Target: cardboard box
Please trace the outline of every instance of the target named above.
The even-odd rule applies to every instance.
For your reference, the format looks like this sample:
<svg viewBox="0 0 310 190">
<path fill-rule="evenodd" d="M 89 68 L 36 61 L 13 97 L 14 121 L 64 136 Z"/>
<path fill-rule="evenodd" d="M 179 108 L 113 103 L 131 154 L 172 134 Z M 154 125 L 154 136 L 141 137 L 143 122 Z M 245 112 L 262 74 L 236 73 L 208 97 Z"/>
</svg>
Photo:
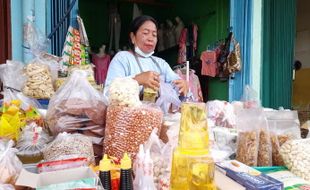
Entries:
<svg viewBox="0 0 310 190">
<path fill-rule="evenodd" d="M 81 168 L 76 168 L 64 170 L 49 172 L 41 173 L 39 174 L 30 172 L 25 169 L 22 170 L 16 182 L 17 187 L 18 186 L 24 186 L 34 188 L 42 187 L 47 186 L 53 184 L 57 184 L 71 181 L 84 179 L 87 178 L 94 178 L 98 179 L 98 183 L 99 185 L 100 181 L 97 175 L 88 167 L 79 167 Z"/>
<path fill-rule="evenodd" d="M 216 163 L 216 168 L 221 172 L 235 181 L 246 188 L 248 190 L 281 190 L 285 189 L 283 183 L 252 168 L 242 163 L 235 160 L 230 160 L 232 161 L 225 161 L 220 163 Z"/>
<path fill-rule="evenodd" d="M 215 170 L 215 183 L 218 190 L 246 190 L 246 188 L 236 182 L 224 174 L 217 170 Z"/>
</svg>

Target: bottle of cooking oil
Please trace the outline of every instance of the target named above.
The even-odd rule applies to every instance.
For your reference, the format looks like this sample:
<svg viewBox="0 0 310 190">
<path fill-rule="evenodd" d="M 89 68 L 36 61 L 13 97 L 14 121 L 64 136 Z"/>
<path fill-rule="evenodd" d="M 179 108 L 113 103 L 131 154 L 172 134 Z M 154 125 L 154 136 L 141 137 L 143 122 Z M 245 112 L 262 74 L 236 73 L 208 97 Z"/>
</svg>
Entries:
<svg viewBox="0 0 310 190">
<path fill-rule="evenodd" d="M 214 162 L 211 156 L 209 156 L 209 147 L 208 128 L 206 118 L 206 109 L 204 103 L 199 103 L 187 102 L 182 104 L 181 109 L 181 127 L 180 129 L 178 146 L 175 150 L 173 154 L 173 159 L 171 175 L 170 182 L 170 190 L 215 190 L 216 188 L 214 184 Z"/>
</svg>

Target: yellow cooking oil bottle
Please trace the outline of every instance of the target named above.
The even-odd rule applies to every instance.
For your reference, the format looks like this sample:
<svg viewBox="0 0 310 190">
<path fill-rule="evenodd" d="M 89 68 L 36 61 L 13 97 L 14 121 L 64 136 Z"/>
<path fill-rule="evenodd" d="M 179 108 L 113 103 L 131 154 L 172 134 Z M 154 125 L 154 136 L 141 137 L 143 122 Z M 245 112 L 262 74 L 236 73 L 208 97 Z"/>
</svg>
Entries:
<svg viewBox="0 0 310 190">
<path fill-rule="evenodd" d="M 214 162 L 212 158 L 209 154 L 209 142 L 206 108 L 204 103 L 187 102 L 182 104 L 181 109 L 181 126 L 180 128 L 178 145 L 173 154 L 173 158 L 171 175 L 170 182 L 170 190 L 217 190 L 214 181 Z"/>
</svg>

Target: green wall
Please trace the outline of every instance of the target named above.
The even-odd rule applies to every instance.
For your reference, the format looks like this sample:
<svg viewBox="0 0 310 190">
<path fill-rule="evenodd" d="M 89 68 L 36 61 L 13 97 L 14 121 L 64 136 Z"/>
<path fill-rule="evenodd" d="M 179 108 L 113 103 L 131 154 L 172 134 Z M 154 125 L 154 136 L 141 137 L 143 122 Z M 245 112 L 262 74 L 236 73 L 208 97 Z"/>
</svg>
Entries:
<svg viewBox="0 0 310 190">
<path fill-rule="evenodd" d="M 198 34 L 198 54 L 206 49 L 207 45 L 214 42 L 225 38 L 227 34 L 227 29 L 229 25 L 229 0 L 197 0 L 187 1 L 167 0 L 160 2 L 165 2 L 173 6 L 169 7 L 154 6 L 143 4 L 138 4 L 139 8 L 143 11 L 143 13 L 154 17 L 159 23 L 163 22 L 167 19 L 174 21 L 175 16 L 179 16 L 185 24 L 196 23 L 199 29 Z M 79 7 L 81 16 L 84 20 L 87 33 L 92 47 L 98 47 L 103 43 L 108 44 L 108 0 L 79 0 Z M 118 5 L 121 14 L 122 26 L 120 43 L 120 47 L 127 44 L 128 40 L 128 30 L 132 17 L 132 10 L 133 4 L 131 3 L 121 1 Z M 228 82 L 221 82 L 216 78 L 211 78 L 208 85 L 209 91 L 208 99 L 210 100 L 215 99 L 228 100 Z M 162 57 L 171 65 L 175 65 L 177 56 L 177 48 L 173 48 L 162 54 Z M 210 16 L 209 13 L 214 12 L 216 13 Z"/>
</svg>

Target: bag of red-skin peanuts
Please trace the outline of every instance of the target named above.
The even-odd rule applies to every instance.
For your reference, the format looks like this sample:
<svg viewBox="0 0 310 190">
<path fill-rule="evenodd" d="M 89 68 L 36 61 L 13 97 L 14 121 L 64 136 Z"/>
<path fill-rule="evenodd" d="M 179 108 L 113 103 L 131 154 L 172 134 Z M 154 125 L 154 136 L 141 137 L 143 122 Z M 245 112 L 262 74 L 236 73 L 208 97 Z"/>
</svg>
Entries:
<svg viewBox="0 0 310 190">
<path fill-rule="evenodd" d="M 116 158 L 120 159 L 123 155 L 126 152 L 130 154 L 131 158 L 134 158 L 138 151 L 139 145 L 147 141 L 153 129 L 157 127 L 160 132 L 163 118 L 163 114 L 160 108 L 153 104 L 143 104 L 140 106 L 133 107 L 119 106 L 109 106 L 107 110 L 107 117 L 106 123 L 104 144 L 103 145 L 104 149 L 104 153 Z"/>
</svg>

